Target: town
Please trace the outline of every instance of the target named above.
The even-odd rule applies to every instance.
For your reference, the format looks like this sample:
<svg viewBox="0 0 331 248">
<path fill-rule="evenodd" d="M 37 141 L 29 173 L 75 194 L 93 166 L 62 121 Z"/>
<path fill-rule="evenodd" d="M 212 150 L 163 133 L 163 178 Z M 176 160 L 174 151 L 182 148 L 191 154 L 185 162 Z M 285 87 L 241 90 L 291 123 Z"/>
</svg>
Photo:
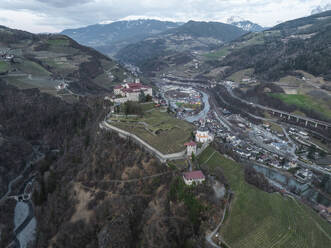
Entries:
<svg viewBox="0 0 331 248">
<path fill-rule="evenodd" d="M 308 204 L 317 211 L 331 223 L 331 217 L 330 209 L 317 202 L 315 198 L 308 198 L 317 191 L 315 184 L 323 180 L 323 175 L 331 175 L 331 168 L 326 165 L 315 163 L 324 159 L 328 151 L 316 143 L 316 139 L 312 139 L 308 130 L 299 126 L 283 123 L 276 119 L 265 119 L 259 124 L 253 122 L 241 115 L 232 113 L 230 109 L 219 107 L 211 100 L 209 89 L 215 88 L 215 81 L 208 86 L 199 84 L 193 85 L 176 81 L 163 83 L 161 78 L 155 85 L 159 86 L 155 89 L 141 83 L 139 79 L 128 79 L 120 85 L 114 87 L 114 94 L 109 99 L 118 106 L 128 102 L 141 102 L 142 97 L 151 96 L 146 100 L 153 103 L 155 107 L 167 108 L 168 112 L 173 114 L 176 119 L 191 123 L 194 128 L 193 136 L 187 139 L 185 145 L 186 151 L 179 156 L 171 157 L 160 153 L 162 162 L 186 158 L 190 160 L 201 153 L 212 141 L 221 145 L 229 156 L 244 164 L 250 164 L 258 171 L 264 174 L 268 180 L 279 192 L 288 194 L 295 197 L 309 200 Z M 203 183 L 206 179 L 204 173 L 189 162 L 187 168 L 183 168 L 183 180 L 188 185 Z M 230 81 L 217 83 L 229 87 L 234 87 L 235 83 Z M 152 153 L 155 147 L 151 147 Z M 115 125 L 116 121 L 111 123 Z"/>
</svg>

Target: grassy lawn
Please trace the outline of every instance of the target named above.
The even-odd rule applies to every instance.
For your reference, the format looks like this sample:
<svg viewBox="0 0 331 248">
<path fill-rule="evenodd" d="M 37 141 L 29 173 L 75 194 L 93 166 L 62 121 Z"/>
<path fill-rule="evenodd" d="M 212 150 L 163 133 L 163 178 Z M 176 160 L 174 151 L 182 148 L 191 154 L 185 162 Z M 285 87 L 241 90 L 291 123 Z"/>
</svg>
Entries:
<svg viewBox="0 0 331 248">
<path fill-rule="evenodd" d="M 230 80 L 236 82 L 241 83 L 244 78 L 250 78 L 252 75 L 254 71 L 254 69 L 244 69 L 246 70 L 241 70 L 237 72 L 236 72 L 227 78 Z"/>
<path fill-rule="evenodd" d="M 301 109 L 310 110 L 312 110 L 316 112 L 321 114 L 327 118 L 331 119 L 331 105 L 324 102 L 319 101 L 318 99 L 314 99 L 310 96 L 297 94 L 293 95 L 289 95 L 280 93 L 276 94 L 277 93 L 273 93 L 272 96 L 277 98 L 290 105 L 294 105 Z"/>
<path fill-rule="evenodd" d="M 238 47 L 238 48 L 242 48 L 246 46 L 255 45 L 260 45 L 264 44 L 264 34 L 262 33 L 252 33 L 249 37 L 248 35 L 246 40 L 241 42 L 240 43 Z"/>
<path fill-rule="evenodd" d="M 3 80 L 7 81 L 5 82 L 12 85 L 20 89 L 24 89 L 35 88 L 35 87 L 31 85 L 24 82 L 23 81 L 21 77 L 7 77 L 7 78 Z"/>
<path fill-rule="evenodd" d="M 318 248 L 331 246 L 331 225 L 325 221 L 310 209 L 294 200 L 283 197 L 276 193 L 270 194 L 260 190 L 246 183 L 244 179 L 243 167 L 231 160 L 227 159 L 211 148 L 207 148 L 199 157 L 199 161 L 203 168 L 212 171 L 217 167 L 221 167 L 230 185 L 231 190 L 234 192 L 234 200 L 232 201 L 230 214 L 220 231 L 223 238 L 232 247 L 249 248 L 282 247 L 286 248 L 293 247 L 305 247 L 309 248 L 314 247 Z"/>
<path fill-rule="evenodd" d="M 50 39 L 49 41 L 48 39 L 48 44 L 52 45 L 53 46 L 68 46 L 70 43 L 68 39 Z"/>
<path fill-rule="evenodd" d="M 223 47 L 225 48 L 222 48 L 216 51 L 209 53 L 203 55 L 208 59 L 218 59 L 224 56 L 227 56 L 230 52 L 228 48 L 227 47 Z"/>
<path fill-rule="evenodd" d="M 43 61 L 45 63 L 52 68 L 52 71 L 55 71 L 59 73 L 65 74 L 70 73 L 73 71 L 78 69 L 78 67 L 71 63 L 67 61 L 63 61 L 63 62 L 57 60 L 53 58 L 48 58 Z"/>
<path fill-rule="evenodd" d="M 195 109 L 194 110 L 199 108 L 200 107 L 202 106 L 200 104 L 196 104 L 182 103 L 178 102 L 175 104 L 179 107 L 187 108 L 191 109 Z"/>
<path fill-rule="evenodd" d="M 26 60 L 19 64 L 17 64 L 17 68 L 21 71 L 25 73 L 32 74 L 38 76 L 48 76 L 51 74 L 47 70 L 38 64 L 32 61 Z"/>
<path fill-rule="evenodd" d="M 115 117 L 111 120 L 116 120 L 121 122 L 112 122 L 112 125 L 116 126 L 122 129 L 133 133 L 144 140 L 151 145 L 159 150 L 165 154 L 179 152 L 185 149 L 184 143 L 190 140 L 191 136 L 191 132 L 193 131 L 193 126 L 187 122 L 175 118 L 163 110 L 157 109 L 153 109 L 152 104 L 142 104 L 142 107 L 145 112 L 143 117 L 127 117 L 129 118 L 121 117 L 117 118 Z"/>
<path fill-rule="evenodd" d="M 150 110 L 154 109 L 154 105 L 156 105 L 152 102 L 148 103 L 145 103 L 141 104 L 142 109 L 144 112 L 148 111 L 152 111 Z"/>
<path fill-rule="evenodd" d="M 9 63 L 4 61 L 0 61 L 0 73 L 4 73 L 8 71 L 10 68 L 10 64 Z"/>
<path fill-rule="evenodd" d="M 262 122 L 266 124 L 266 123 L 270 124 L 270 129 L 281 134 L 283 134 L 283 131 L 280 125 L 276 124 L 271 122 L 264 121 Z"/>
</svg>

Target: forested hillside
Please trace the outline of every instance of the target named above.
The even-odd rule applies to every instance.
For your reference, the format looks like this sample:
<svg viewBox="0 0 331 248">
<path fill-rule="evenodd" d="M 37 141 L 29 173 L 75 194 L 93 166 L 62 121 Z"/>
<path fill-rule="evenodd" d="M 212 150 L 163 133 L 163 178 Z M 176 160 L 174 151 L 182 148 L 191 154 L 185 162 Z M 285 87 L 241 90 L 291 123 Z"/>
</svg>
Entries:
<svg viewBox="0 0 331 248">
<path fill-rule="evenodd" d="M 215 62 L 207 61 L 214 66 L 228 66 L 226 75 L 230 75 L 235 72 L 243 69 L 254 68 L 255 75 L 262 80 L 276 80 L 296 70 L 302 70 L 310 73 L 316 76 L 322 76 L 326 79 L 331 79 L 331 55 L 330 43 L 331 39 L 331 10 L 323 13 L 283 23 L 269 30 L 255 34 L 248 34 L 228 45 L 220 49 L 225 51 L 226 57 Z"/>
<path fill-rule="evenodd" d="M 131 44 L 123 48 L 116 54 L 116 58 L 124 62 L 134 64 L 140 66 L 152 59 L 159 57 L 161 61 L 165 56 L 172 55 L 176 53 L 184 52 L 207 51 L 229 41 L 233 40 L 246 33 L 247 32 L 235 26 L 227 24 L 215 22 L 200 22 L 190 21 L 176 28 L 171 29 L 158 35 L 152 36 L 134 44 Z"/>
</svg>

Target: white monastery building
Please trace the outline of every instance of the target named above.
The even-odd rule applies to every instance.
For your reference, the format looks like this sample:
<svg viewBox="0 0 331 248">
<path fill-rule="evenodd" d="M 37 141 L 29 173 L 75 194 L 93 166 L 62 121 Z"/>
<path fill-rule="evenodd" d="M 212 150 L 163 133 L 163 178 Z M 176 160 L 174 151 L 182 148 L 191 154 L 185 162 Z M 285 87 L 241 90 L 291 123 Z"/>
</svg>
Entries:
<svg viewBox="0 0 331 248">
<path fill-rule="evenodd" d="M 115 102 L 119 102 L 120 103 L 130 101 L 139 101 L 139 97 L 142 91 L 146 96 L 148 95 L 153 96 L 153 94 L 152 87 L 135 82 L 136 83 L 127 83 L 115 86 L 114 88 L 114 92 L 115 98 L 113 98 L 114 103 Z"/>
</svg>

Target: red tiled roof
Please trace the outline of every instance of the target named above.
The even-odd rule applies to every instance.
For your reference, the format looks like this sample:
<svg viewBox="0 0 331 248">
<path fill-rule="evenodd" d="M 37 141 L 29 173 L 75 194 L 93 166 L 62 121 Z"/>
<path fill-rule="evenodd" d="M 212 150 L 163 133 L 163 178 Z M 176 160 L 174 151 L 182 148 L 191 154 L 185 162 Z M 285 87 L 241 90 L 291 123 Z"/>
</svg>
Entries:
<svg viewBox="0 0 331 248">
<path fill-rule="evenodd" d="M 191 141 L 184 144 L 186 146 L 196 146 L 196 143 L 193 141 Z"/>
<path fill-rule="evenodd" d="M 128 83 L 128 87 L 133 89 L 134 88 L 139 89 L 143 87 L 144 86 L 140 83 Z"/>
<path fill-rule="evenodd" d="M 133 93 L 132 92 L 136 91 L 136 90 L 129 88 L 125 88 L 124 87 L 123 92 Z"/>
<path fill-rule="evenodd" d="M 190 180 L 190 179 L 192 180 L 205 179 L 205 177 L 203 173 L 201 172 L 203 171 L 198 170 L 197 171 L 187 172 L 186 171 L 183 175 L 186 180 Z"/>
<path fill-rule="evenodd" d="M 127 85 L 127 89 L 125 86 L 119 85 L 115 86 L 114 89 L 122 89 L 123 87 L 123 91 L 126 92 L 139 92 L 137 91 L 143 90 L 143 91 L 152 87 L 148 86 L 146 86 L 140 83 L 128 83 Z"/>
</svg>

